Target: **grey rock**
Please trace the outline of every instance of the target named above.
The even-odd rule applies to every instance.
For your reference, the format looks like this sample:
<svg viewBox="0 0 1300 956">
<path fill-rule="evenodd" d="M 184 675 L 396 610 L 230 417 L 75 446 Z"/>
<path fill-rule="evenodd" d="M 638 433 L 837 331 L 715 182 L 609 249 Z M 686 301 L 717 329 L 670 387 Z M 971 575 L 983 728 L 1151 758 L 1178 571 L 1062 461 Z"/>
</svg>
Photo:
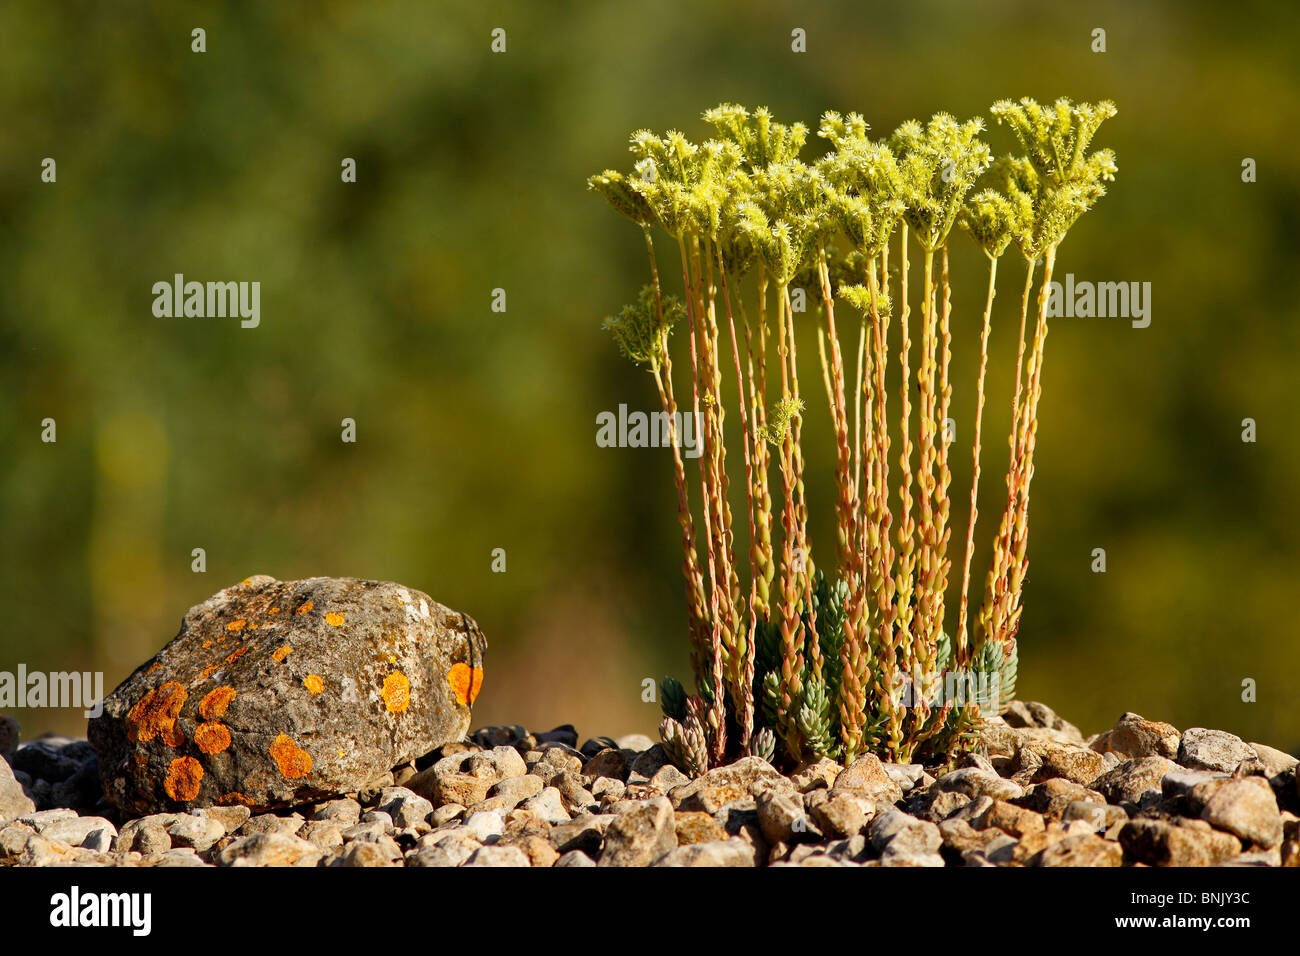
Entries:
<svg viewBox="0 0 1300 956">
<path fill-rule="evenodd" d="M 56 820 L 37 830 L 45 838 L 66 844 L 72 847 L 82 847 L 100 853 L 106 853 L 111 849 L 118 834 L 116 827 L 107 819 L 95 816 L 75 817 L 68 819 Z"/>
<path fill-rule="evenodd" d="M 0 759 L 0 825 L 36 810 L 36 804 L 25 792 L 17 780 L 7 760 Z"/>
<path fill-rule="evenodd" d="M 1024 795 L 1024 789 L 1012 782 L 999 777 L 996 773 L 976 768 L 964 768 L 947 773 L 937 779 L 935 786 L 942 790 L 964 793 L 972 798 L 986 795 L 995 799 L 1014 800 Z"/>
<path fill-rule="evenodd" d="M 166 829 L 172 846 L 179 849 L 189 848 L 199 852 L 207 851 L 219 840 L 228 835 L 225 826 L 216 819 L 187 814 L 183 814 Z"/>
<path fill-rule="evenodd" d="M 226 834 L 232 834 L 241 828 L 251 816 L 251 812 L 247 807 L 237 806 L 201 808 L 194 812 L 196 816 L 218 822 L 223 828 Z"/>
<path fill-rule="evenodd" d="M 565 807 L 563 797 L 559 789 L 552 787 L 547 787 L 535 796 L 523 801 L 520 807 L 532 812 L 542 819 L 553 825 L 564 823 L 571 819 L 571 815 Z"/>
<path fill-rule="evenodd" d="M 475 622 L 420 592 L 392 583 L 343 578 L 318 578 L 286 582 L 259 575 L 220 592 L 187 612 L 178 635 L 105 698 L 103 714 L 87 725 L 108 798 L 127 815 L 237 801 L 254 809 L 287 805 L 362 788 L 375 777 L 464 735 L 469 726 L 471 697 L 477 692 L 486 644 Z"/>
<path fill-rule="evenodd" d="M 463 865 L 467 867 L 529 867 L 531 863 L 527 855 L 520 849 L 514 846 L 484 846 L 474 851 Z"/>
<path fill-rule="evenodd" d="M 1177 757 L 1180 740 L 1179 730 L 1167 723 L 1148 720 L 1135 713 L 1124 713 L 1109 731 L 1099 735 L 1090 745 L 1093 750 L 1103 753 L 1112 752 L 1129 759 L 1138 759 L 1155 756 L 1171 759 Z"/>
<path fill-rule="evenodd" d="M 556 867 L 593 867 L 597 866 L 596 862 L 584 852 L 580 850 L 572 850 L 563 853 L 553 865 Z"/>
<path fill-rule="evenodd" d="M 218 853 L 215 862 L 222 866 L 241 867 L 282 866 L 314 866 L 322 856 L 320 849 L 310 842 L 297 837 L 281 833 L 259 833 L 236 839 Z"/>
<path fill-rule="evenodd" d="M 338 798 L 327 802 L 317 807 L 311 814 L 309 819 L 319 821 L 330 821 L 346 827 L 357 824 L 360 820 L 362 809 L 360 803 L 350 798 Z"/>
<path fill-rule="evenodd" d="M 1232 773 L 1245 761 L 1257 759 L 1254 750 L 1240 738 L 1224 731 L 1201 728 L 1190 728 L 1183 733 L 1178 750 L 1177 762 L 1188 768 Z"/>
<path fill-rule="evenodd" d="M 712 813 L 735 800 L 752 796 L 756 790 L 766 788 L 794 791 L 793 783 L 762 758 L 750 756 L 723 767 L 713 769 L 686 785 L 674 790 L 670 796 L 677 809 L 696 810 Z"/>
<path fill-rule="evenodd" d="M 1165 757 L 1157 755 L 1151 755 L 1126 761 L 1092 781 L 1091 788 L 1102 794 L 1108 802 L 1115 804 L 1141 804 L 1144 800 L 1149 802 L 1161 796 L 1162 782 L 1166 775 L 1179 769 L 1177 764 Z"/>
<path fill-rule="evenodd" d="M 1213 792 L 1204 803 L 1201 818 L 1218 829 L 1229 832 L 1263 849 L 1271 849 L 1281 845 L 1283 834 L 1283 823 L 1274 793 L 1266 780 L 1256 775 L 1227 781 L 1215 786 Z"/>
<path fill-rule="evenodd" d="M 408 827 L 425 821 L 434 808 L 431 802 L 404 787 L 392 787 L 384 790 L 380 795 L 377 807 L 388 814 L 396 827 Z"/>
<path fill-rule="evenodd" d="M 898 856 L 909 855 L 924 855 L 936 853 L 943 842 L 938 826 L 930 822 L 917 819 L 897 810 L 890 810 L 872 820 L 868 832 L 872 846 L 878 851 L 891 852 Z"/>
<path fill-rule="evenodd" d="M 660 867 L 754 867 L 753 851 L 744 841 L 737 838 L 730 838 L 726 840 L 693 844 L 677 848 L 667 853 L 652 865 Z"/>
<path fill-rule="evenodd" d="M 645 866 L 677 847 L 673 807 L 667 798 L 661 797 L 645 801 L 640 807 L 619 815 L 606 829 L 603 848 L 598 861 L 599 866 Z"/>
</svg>

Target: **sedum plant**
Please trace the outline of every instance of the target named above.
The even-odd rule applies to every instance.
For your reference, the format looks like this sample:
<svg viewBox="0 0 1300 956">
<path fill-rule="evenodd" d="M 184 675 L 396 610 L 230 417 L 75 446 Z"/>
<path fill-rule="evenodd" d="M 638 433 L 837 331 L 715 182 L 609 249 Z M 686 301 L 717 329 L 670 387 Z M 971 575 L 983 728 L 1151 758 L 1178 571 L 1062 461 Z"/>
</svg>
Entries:
<svg viewBox="0 0 1300 956">
<path fill-rule="evenodd" d="M 1102 196 L 1116 169 L 1111 150 L 1088 151 L 1099 124 L 1116 113 L 1114 105 L 1024 100 L 994 103 L 990 114 L 1013 133 L 1020 152 L 993 160 L 981 119 L 960 122 L 944 112 L 874 140 L 860 114 L 825 113 L 816 134 L 828 147 L 818 159 L 803 160 L 809 128 L 728 103 L 703 113 L 714 136 L 696 144 L 677 131 L 633 133 L 631 172 L 604 171 L 587 184 L 643 231 L 650 277 L 635 302 L 604 322 L 625 355 L 652 373 L 671 439 L 693 680 L 692 691 L 671 677 L 662 682 L 662 741 L 677 766 L 694 775 L 749 753 L 790 764 L 826 756 L 846 762 L 869 751 L 889 760 L 946 759 L 970 743 L 981 716 L 1003 711 L 1014 695 L 1022 589 L 1027 569 L 1028 508 L 1047 329 L 1047 296 L 1058 248 L 1072 224 Z M 1005 498 L 979 609 L 969 610 L 988 348 L 1000 259 L 1013 245 L 1025 261 Z M 988 259 L 972 444 L 973 467 L 959 585 L 952 580 L 950 438 L 943 433 L 952 393 L 949 244 L 955 232 L 967 233 Z M 816 363 L 835 438 L 835 543 L 825 568 L 813 560 L 801 427 L 809 405 L 797 347 L 815 324 Z M 675 427 L 681 410 L 692 413 L 703 441 L 697 467 L 686 468 Z M 677 348 L 680 383 L 675 383 L 669 334 L 678 328 L 688 341 Z M 812 291 L 816 311 L 796 310 L 794 290 Z M 957 586 L 955 622 L 947 599 Z M 1034 322 L 1030 309 L 1040 262 Z"/>
</svg>

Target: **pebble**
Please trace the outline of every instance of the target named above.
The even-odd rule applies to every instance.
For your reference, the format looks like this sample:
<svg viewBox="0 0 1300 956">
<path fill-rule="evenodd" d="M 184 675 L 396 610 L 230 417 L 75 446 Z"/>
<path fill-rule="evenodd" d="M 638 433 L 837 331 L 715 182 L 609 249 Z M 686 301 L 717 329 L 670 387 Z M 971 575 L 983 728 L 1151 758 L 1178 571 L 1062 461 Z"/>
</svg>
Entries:
<svg viewBox="0 0 1300 956">
<path fill-rule="evenodd" d="M 0 817 L 0 865 L 437 867 L 472 866 L 886 866 L 1300 866 L 1300 796 L 1295 757 L 1223 732 L 1192 728 L 1186 732 L 1130 713 L 1088 741 L 1048 708 L 1030 702 L 986 723 L 979 731 L 980 748 L 947 766 L 885 763 L 867 753 L 844 767 L 830 759 L 812 760 L 786 773 L 753 756 L 691 779 L 668 760 L 661 746 L 641 736 L 579 740 L 572 727 L 532 734 L 518 726 L 485 728 L 371 777 L 365 787 L 332 796 L 315 793 L 311 803 L 256 813 L 238 804 L 120 819 L 114 808 L 83 788 L 96 756 L 84 741 L 48 738 L 18 746 L 18 767 L 0 760 L 0 808 L 13 807 L 11 817 Z"/>
</svg>

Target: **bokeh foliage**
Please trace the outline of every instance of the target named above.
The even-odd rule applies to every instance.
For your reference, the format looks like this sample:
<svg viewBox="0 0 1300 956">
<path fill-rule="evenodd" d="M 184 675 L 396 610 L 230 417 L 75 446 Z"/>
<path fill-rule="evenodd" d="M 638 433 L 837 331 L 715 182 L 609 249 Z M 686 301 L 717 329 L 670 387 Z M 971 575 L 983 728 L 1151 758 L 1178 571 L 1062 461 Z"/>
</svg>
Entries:
<svg viewBox="0 0 1300 956">
<path fill-rule="evenodd" d="M 653 388 L 608 345 L 599 321 L 646 279 L 642 240 L 583 191 L 590 170 L 622 165 L 627 129 L 670 127 L 720 101 L 767 102 L 778 116 L 811 121 L 825 108 L 861 112 L 878 132 L 938 104 L 963 117 L 1006 95 L 1118 100 L 1124 109 L 1105 131 L 1125 167 L 1100 219 L 1072 231 L 1064 267 L 1080 279 L 1153 282 L 1153 324 L 1142 330 L 1117 320 L 1059 318 L 1052 327 L 1035 476 L 1032 563 L 1021 630 L 1019 696 L 1045 700 L 1090 732 L 1130 709 L 1183 726 L 1218 726 L 1286 748 L 1300 747 L 1294 676 L 1300 669 L 1293 596 L 1299 564 L 1294 378 L 1300 353 L 1293 263 L 1300 246 L 1300 91 L 1291 56 L 1298 14 L 1285 4 L 956 4 L 663 3 L 634 23 L 619 5 L 374 3 L 168 4 L 154 1 L 117 9 L 18 2 L 0 7 L 0 117 L 0 530 L 0 670 L 102 668 L 110 686 L 171 635 L 185 608 L 248 574 L 350 574 L 403 581 L 477 617 L 492 643 L 477 720 L 548 725 L 573 720 L 583 733 L 653 732 L 659 705 L 641 702 L 641 678 L 686 668 L 667 452 L 596 447 L 595 414 L 622 403 L 651 411 Z M 261 280 L 263 326 L 152 317 L 150 285 L 178 271 L 192 278 Z M 1008 382 L 1014 359 L 1013 292 L 1001 291 L 991 342 L 990 390 Z M 809 476 L 815 540 L 831 540 L 830 473 Z M 980 282 L 954 280 L 954 332 L 980 321 Z M 21 712 L 26 732 L 82 730 L 75 713 Z M 833 460 L 831 429 L 817 413 L 804 434 L 811 460 Z M 974 375 L 973 334 L 955 335 L 954 376 Z M 969 247 L 953 253 L 954 274 L 978 275 L 984 257 Z M 989 402 L 984 434 L 1005 436 L 1010 410 Z M 970 388 L 953 390 L 959 430 L 972 414 Z M 58 185 L 38 182 L 42 157 L 58 159 Z M 358 159 L 359 183 L 339 183 L 341 157 Z M 357 419 L 358 444 L 339 443 L 340 418 Z M 188 52 L 192 27 L 208 29 L 208 53 Z M 489 31 L 507 28 L 508 53 L 490 54 Z M 207 548 L 208 573 L 189 572 L 191 548 Z M 42 418 L 58 420 L 58 444 L 38 441 Z M 808 54 L 790 53 L 792 27 L 808 30 Z M 489 573 L 493 547 L 507 548 L 508 572 Z M 1088 571 L 1094 547 L 1107 549 L 1107 574 Z M 1258 680 L 1258 703 L 1241 703 L 1241 679 Z M 1259 442 L 1240 442 L 1242 418 L 1258 421 Z M 1259 183 L 1241 183 L 1241 160 L 1258 161 Z M 998 481 L 985 480 L 980 511 L 992 512 Z M 1108 53 L 1089 51 L 1093 28 L 1106 28 Z M 495 287 L 507 289 L 507 313 L 488 308 Z M 958 455 L 953 486 L 970 479 Z"/>
</svg>

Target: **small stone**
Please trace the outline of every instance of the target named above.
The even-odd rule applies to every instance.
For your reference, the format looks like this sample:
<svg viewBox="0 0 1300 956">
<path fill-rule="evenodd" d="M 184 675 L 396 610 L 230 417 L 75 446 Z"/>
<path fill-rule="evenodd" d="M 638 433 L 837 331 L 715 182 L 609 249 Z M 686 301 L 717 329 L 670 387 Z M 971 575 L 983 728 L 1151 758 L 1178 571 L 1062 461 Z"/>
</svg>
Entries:
<svg viewBox="0 0 1300 956">
<path fill-rule="evenodd" d="M 755 797 L 759 825 L 765 840 L 770 844 L 805 842 L 820 836 L 806 814 L 803 803 L 798 794 L 771 790 L 761 790 Z"/>
<path fill-rule="evenodd" d="M 251 816 L 250 808 L 239 805 L 229 806 L 201 808 L 195 811 L 195 816 L 215 821 L 222 826 L 225 834 L 233 834 L 243 826 Z"/>
<path fill-rule="evenodd" d="M 832 789 L 853 791 L 864 795 L 879 805 L 890 805 L 902 799 L 903 791 L 899 784 L 894 781 L 880 760 L 873 754 L 868 753 L 860 756 L 837 776 Z"/>
<path fill-rule="evenodd" d="M 26 794 L 16 778 L 7 760 L 0 758 L 0 825 L 36 810 L 35 802 Z"/>
<path fill-rule="evenodd" d="M 1224 731 L 1201 728 L 1190 728 L 1183 733 L 1178 749 L 1177 763 L 1189 768 L 1232 773 L 1245 761 L 1258 759 L 1254 751 L 1240 738 Z"/>
<path fill-rule="evenodd" d="M 648 782 L 648 785 L 656 788 L 665 794 L 677 787 L 689 784 L 690 778 L 674 765 L 669 762 L 655 772 Z"/>
<path fill-rule="evenodd" d="M 1171 724 L 1148 720 L 1135 713 L 1124 713 L 1110 730 L 1098 736 L 1091 745 L 1092 749 L 1101 753 L 1112 752 L 1129 759 L 1138 759 L 1155 756 L 1171 759 L 1177 757 L 1180 739 L 1179 731 Z"/>
<path fill-rule="evenodd" d="M 1030 866 L 1055 867 L 1065 866 L 1078 867 L 1120 867 L 1123 862 L 1123 851 L 1119 843 L 1105 839 L 1093 833 L 1085 834 L 1071 834 L 1044 849 L 1029 861 Z"/>
<path fill-rule="evenodd" d="M 570 747 L 576 748 L 578 743 L 578 734 L 575 727 L 571 724 L 565 724 L 544 732 L 538 733 L 536 737 L 539 743 L 560 743 Z"/>
<path fill-rule="evenodd" d="M 648 749 L 639 753 L 631 762 L 627 779 L 627 783 L 645 783 L 652 779 L 663 767 L 672 764 L 661 744 L 655 744 Z"/>
<path fill-rule="evenodd" d="M 1012 801 L 1017 805 L 1041 814 L 1049 821 L 1059 820 L 1069 804 L 1076 801 L 1094 802 L 1105 806 L 1106 800 L 1102 795 L 1080 784 L 1061 778 L 1053 778 L 1033 786 L 1021 797 Z"/>
<path fill-rule="evenodd" d="M 620 781 L 608 777 L 595 779 L 591 787 L 591 793 L 596 800 L 601 803 L 611 803 L 622 798 L 627 790 L 626 785 Z M 687 778 L 681 775 L 683 782 L 688 782 Z"/>
<path fill-rule="evenodd" d="M 1189 796 L 1200 786 L 1199 793 L 1207 797 L 1211 788 L 1201 785 L 1221 783 L 1230 779 L 1230 775 L 1204 770 L 1185 770 L 1177 767 L 1165 774 L 1161 781 L 1162 796 L 1166 799 Z"/>
<path fill-rule="evenodd" d="M 521 808 L 529 810 L 553 825 L 564 823 L 571 819 L 571 815 L 565 808 L 562 793 L 555 787 L 546 787 L 535 796 L 526 800 L 521 804 Z"/>
<path fill-rule="evenodd" d="M 908 803 L 908 811 L 918 817 L 936 823 L 951 817 L 972 803 L 972 798 L 963 792 L 941 790 L 933 786 L 927 791 L 917 795 L 917 799 Z M 982 800 L 992 800 L 988 797 L 981 797 Z"/>
<path fill-rule="evenodd" d="M 699 811 L 683 811 L 679 810 L 674 812 L 674 829 L 679 847 L 702 843 L 724 841 L 728 836 L 725 830 L 717 824 L 712 815 Z"/>
<path fill-rule="evenodd" d="M 1255 753 L 1268 776 L 1272 777 L 1295 770 L 1300 762 L 1295 756 L 1265 745 L 1257 743 L 1250 743 L 1249 746 Z"/>
<path fill-rule="evenodd" d="M 318 847 L 308 841 L 281 833 L 257 833 L 236 839 L 217 854 L 216 861 L 219 865 L 237 867 L 280 866 L 314 866 L 322 854 Z"/>
<path fill-rule="evenodd" d="M 470 813 L 462 824 L 480 843 L 490 843 L 503 834 L 505 827 L 504 814 L 500 811 Z"/>
<path fill-rule="evenodd" d="M 1110 769 L 1104 757 L 1095 751 L 1080 747 L 1066 747 L 1053 744 L 1039 748 L 1037 752 L 1042 761 L 1041 765 L 1035 776 L 1035 782 L 1053 778 L 1064 778 L 1086 786 Z"/>
<path fill-rule="evenodd" d="M 396 827 L 412 826 L 425 821 L 433 809 L 432 803 L 405 787 L 393 787 L 384 790 L 380 795 L 377 805 L 381 811 L 388 813 Z"/>
<path fill-rule="evenodd" d="M 1248 842 L 1268 850 L 1278 846 L 1283 839 L 1283 823 L 1273 791 L 1266 780 L 1256 775 L 1227 781 L 1215 788 L 1212 795 L 1205 802 L 1200 818 L 1218 829 L 1227 831 Z"/>
<path fill-rule="evenodd" d="M 181 849 L 188 848 L 201 852 L 208 850 L 219 840 L 227 835 L 226 828 L 218 820 L 189 814 L 183 814 L 167 828 L 172 847 Z"/>
<path fill-rule="evenodd" d="M 483 846 L 473 852 L 463 865 L 467 867 L 527 867 L 531 865 L 529 857 L 519 848 L 515 846 Z"/>
<path fill-rule="evenodd" d="M 927 775 L 923 766 L 919 764 L 884 763 L 883 768 L 892 781 L 906 794 L 915 788 L 922 786 Z"/>
<path fill-rule="evenodd" d="M 338 823 L 330 820 L 311 820 L 305 823 L 297 835 L 301 838 L 309 841 L 319 848 L 322 852 L 327 853 L 343 845 L 344 841 L 342 833 L 344 828 Z"/>
<path fill-rule="evenodd" d="M 978 830 L 992 827 L 1018 838 L 1023 838 L 1045 829 L 1045 822 L 1042 815 L 1001 800 L 995 800 L 982 816 L 971 822 Z"/>
<path fill-rule="evenodd" d="M 526 833 L 515 836 L 505 838 L 498 842 L 497 846 L 510 846 L 515 847 L 522 851 L 527 857 L 531 866 L 536 867 L 552 867 L 561 855 L 551 845 L 547 838 L 534 833 Z"/>
<path fill-rule="evenodd" d="M 268 813 L 251 816 L 236 832 L 242 837 L 260 834 L 273 834 L 295 835 L 304 821 L 300 814 L 295 813 L 285 816 Z"/>
<path fill-rule="evenodd" d="M 557 867 L 594 867 L 597 865 L 594 860 L 581 850 L 570 850 L 559 857 L 553 865 Z"/>
<path fill-rule="evenodd" d="M 617 749 L 607 748 L 592 756 L 582 767 L 581 771 L 582 775 L 589 778 L 610 777 L 625 782 L 628 776 L 630 752 L 625 752 Z"/>
<path fill-rule="evenodd" d="M 164 851 L 144 857 L 140 860 L 140 866 L 145 867 L 189 868 L 198 867 L 206 867 L 212 865 L 205 862 L 193 848 L 179 848 Z"/>
<path fill-rule="evenodd" d="M 843 769 L 838 762 L 824 757 L 812 762 L 805 762 L 795 769 L 790 775 L 791 782 L 800 793 L 807 793 L 816 789 L 830 789 Z"/>
<path fill-rule="evenodd" d="M 642 733 L 632 733 L 616 738 L 616 746 L 621 749 L 631 751 L 635 754 L 649 750 L 655 745 L 655 741 Z"/>
<path fill-rule="evenodd" d="M 753 867 L 754 863 L 751 849 L 741 840 L 736 837 L 724 840 L 700 843 L 679 847 L 667 853 L 652 865 L 658 867 Z"/>
<path fill-rule="evenodd" d="M 1014 800 L 1024 795 L 1024 789 L 1008 780 L 1003 779 L 993 772 L 977 768 L 965 768 L 950 772 L 936 779 L 936 785 L 939 789 L 964 793 L 972 798 L 985 795 L 1002 800 Z"/>
<path fill-rule="evenodd" d="M 974 829 L 968 821 L 959 819 L 948 819 L 938 824 L 943 846 L 956 855 L 969 866 L 976 855 L 986 861 L 991 861 L 994 857 L 1009 858 L 1009 850 L 1017 844 L 1014 839 L 996 828 L 992 827 L 980 830 Z"/>
<path fill-rule="evenodd" d="M 794 787 L 787 778 L 761 757 L 749 756 L 727 766 L 712 769 L 687 785 L 675 789 L 671 794 L 672 802 L 678 809 L 697 810 L 713 813 L 732 801 L 751 796 L 757 789 L 768 788 L 793 791 Z"/>
<path fill-rule="evenodd" d="M 345 843 L 356 842 L 376 842 L 388 838 L 392 822 L 386 823 L 380 820 L 364 821 L 342 830 L 341 835 Z"/>
<path fill-rule="evenodd" d="M 923 855 L 935 853 L 943 843 L 939 829 L 934 823 L 917 819 L 897 810 L 890 810 L 873 819 L 869 827 L 869 835 L 872 846 L 878 851 L 891 852 L 897 855 Z"/>
<path fill-rule="evenodd" d="M 1241 841 L 1233 835 L 1215 831 L 1202 821 L 1187 821 L 1188 825 L 1176 825 L 1164 820 L 1139 818 L 1128 821 L 1119 832 L 1119 841 L 1127 859 L 1153 866 L 1209 866 L 1238 854 L 1241 849 Z"/>
<path fill-rule="evenodd" d="M 107 853 L 112 847 L 118 832 L 115 826 L 105 818 L 95 816 L 77 817 L 54 821 L 38 831 L 46 838 L 75 847 L 87 848 L 97 853 Z"/>
<path fill-rule="evenodd" d="M 354 825 L 359 822 L 362 810 L 360 803 L 350 798 L 341 798 L 328 801 L 315 809 L 310 816 L 310 820 L 328 821 L 336 823 L 344 827 Z"/>
<path fill-rule="evenodd" d="M 1091 788 L 1101 794 L 1109 803 L 1139 805 L 1158 801 L 1161 795 L 1161 782 L 1168 773 L 1179 770 L 1178 765 L 1164 756 L 1150 755 L 1127 760 L 1115 768 L 1102 774 L 1091 783 Z"/>
<path fill-rule="evenodd" d="M 810 812 L 815 823 L 822 832 L 834 838 L 847 838 L 861 834 L 866 828 L 874 813 L 874 804 L 851 791 L 830 792 L 823 798 L 809 804 Z"/>
<path fill-rule="evenodd" d="M 391 846 L 375 842 L 354 842 L 336 848 L 323 857 L 319 864 L 328 867 L 384 867 L 400 865 L 400 850 L 395 858 L 392 852 L 397 851 L 397 844 L 390 840 Z"/>
<path fill-rule="evenodd" d="M 446 804 L 435 809 L 429 818 L 430 825 L 436 828 L 456 819 L 466 812 L 466 808 L 459 804 L 452 803 Z"/>
<path fill-rule="evenodd" d="M 522 802 L 539 794 L 544 788 L 541 778 L 531 774 L 525 774 L 519 776 L 511 777 L 494 784 L 488 792 L 488 800 L 497 797 L 501 798 L 513 808 Z"/>
<path fill-rule="evenodd" d="M 673 807 L 667 798 L 661 797 L 646 801 L 638 808 L 617 816 L 605 832 L 603 849 L 597 862 L 601 866 L 646 866 L 677 846 Z"/>
<path fill-rule="evenodd" d="M 563 855 L 572 850 L 580 850 L 592 856 L 598 855 L 601 847 L 605 832 L 615 819 L 613 814 L 583 814 L 576 817 L 570 822 L 553 826 L 547 835 L 553 847 Z"/>
</svg>

